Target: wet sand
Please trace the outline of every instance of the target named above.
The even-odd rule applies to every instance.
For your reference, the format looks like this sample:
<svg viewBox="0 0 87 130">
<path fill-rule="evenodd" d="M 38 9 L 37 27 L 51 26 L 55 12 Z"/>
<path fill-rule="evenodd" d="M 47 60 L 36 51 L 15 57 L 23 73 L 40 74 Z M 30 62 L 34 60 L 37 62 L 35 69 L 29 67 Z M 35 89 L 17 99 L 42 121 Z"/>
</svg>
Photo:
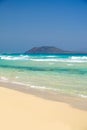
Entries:
<svg viewBox="0 0 87 130">
<path fill-rule="evenodd" d="M 17 91 L 18 90 L 13 90 L 8 88 L 0 87 L 0 130 L 87 130 L 87 111 L 86 111 L 72 107 L 71 105 L 61 102 L 50 100 L 49 100 L 42 98 L 29 94 Z"/>
</svg>

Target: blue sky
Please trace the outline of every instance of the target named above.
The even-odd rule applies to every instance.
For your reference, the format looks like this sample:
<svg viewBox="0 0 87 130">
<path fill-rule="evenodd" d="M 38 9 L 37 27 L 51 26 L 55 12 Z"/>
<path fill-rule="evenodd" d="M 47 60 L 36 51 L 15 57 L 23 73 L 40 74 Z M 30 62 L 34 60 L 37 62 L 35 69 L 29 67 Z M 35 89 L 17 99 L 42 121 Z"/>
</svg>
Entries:
<svg viewBox="0 0 87 130">
<path fill-rule="evenodd" d="M 55 46 L 65 50 L 70 50 L 87 51 L 87 0 L 0 0 L 0 52 L 23 52 L 35 46 L 42 46 L 44 45 Z"/>
</svg>

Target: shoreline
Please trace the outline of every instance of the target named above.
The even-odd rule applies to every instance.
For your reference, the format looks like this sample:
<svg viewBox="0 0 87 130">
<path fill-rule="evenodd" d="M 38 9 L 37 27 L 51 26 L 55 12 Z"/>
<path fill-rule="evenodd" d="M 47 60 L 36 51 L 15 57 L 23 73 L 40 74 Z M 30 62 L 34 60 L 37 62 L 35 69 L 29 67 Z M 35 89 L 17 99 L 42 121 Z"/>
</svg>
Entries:
<svg viewBox="0 0 87 130">
<path fill-rule="evenodd" d="M 77 97 L 61 93 L 57 92 L 54 92 L 50 90 L 38 89 L 32 88 L 28 86 L 27 88 L 27 86 L 14 84 L 9 83 L 5 82 L 7 83 L 0 82 L 0 86 L 2 86 L 2 87 L 18 91 L 19 92 L 20 92 L 31 95 L 38 97 L 42 99 L 45 99 L 51 101 L 57 102 L 61 102 L 69 104 L 71 107 L 76 108 L 78 109 L 87 111 L 87 106 L 86 101 L 87 103 L 87 98 L 85 98 Z"/>
<path fill-rule="evenodd" d="M 59 130 L 87 130 L 87 111 L 82 110 L 74 108 L 70 105 L 66 103 L 62 102 L 55 102 L 51 100 L 49 100 L 43 99 L 34 95 L 28 94 L 14 90 L 9 88 L 3 87 L 0 84 L 0 129 L 3 130 L 26 130 L 48 130 L 54 130 L 52 129 Z"/>
</svg>

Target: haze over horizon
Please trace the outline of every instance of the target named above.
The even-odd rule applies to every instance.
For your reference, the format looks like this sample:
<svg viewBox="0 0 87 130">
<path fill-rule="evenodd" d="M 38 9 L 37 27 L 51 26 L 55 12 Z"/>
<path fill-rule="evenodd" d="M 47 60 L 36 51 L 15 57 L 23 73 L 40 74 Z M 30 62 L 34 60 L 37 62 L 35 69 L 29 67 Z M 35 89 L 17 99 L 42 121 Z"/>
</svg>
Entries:
<svg viewBox="0 0 87 130">
<path fill-rule="evenodd" d="M 78 51 L 87 52 L 87 0 L 0 0 L 0 49 L 0 53 L 24 52 L 29 49 L 30 49 L 35 46 L 35 47 L 42 46 L 54 46 L 64 50 L 73 51 Z"/>
</svg>

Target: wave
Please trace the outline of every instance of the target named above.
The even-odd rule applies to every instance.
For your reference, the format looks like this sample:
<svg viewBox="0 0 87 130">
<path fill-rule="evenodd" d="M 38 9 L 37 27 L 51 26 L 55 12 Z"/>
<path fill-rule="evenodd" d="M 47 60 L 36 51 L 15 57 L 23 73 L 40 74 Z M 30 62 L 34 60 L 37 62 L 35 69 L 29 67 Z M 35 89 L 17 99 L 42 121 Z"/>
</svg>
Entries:
<svg viewBox="0 0 87 130">
<path fill-rule="evenodd" d="M 54 58 L 59 56 L 55 56 L 49 55 L 51 56 L 46 56 L 46 57 L 50 58 Z"/>
<path fill-rule="evenodd" d="M 3 60 L 29 60 L 29 56 L 25 55 L 27 56 L 21 55 L 17 56 L 0 56 L 0 59 Z"/>
<path fill-rule="evenodd" d="M 40 59 L 31 59 L 29 60 L 36 61 L 42 61 L 40 62 L 45 61 L 46 63 L 46 61 L 50 62 L 48 61 L 55 62 L 79 62 L 79 63 L 83 62 L 87 62 L 87 56 L 80 57 L 72 56 L 70 57 L 64 58 L 58 57 L 54 58 Z"/>
<path fill-rule="evenodd" d="M 43 86 L 39 86 L 33 85 L 26 83 L 21 82 L 13 81 L 8 80 L 6 77 L 1 77 L 0 80 L 0 82 L 5 83 L 7 83 L 17 85 L 24 86 L 24 88 L 28 90 L 29 88 L 36 89 L 44 91 L 44 90 L 48 90 L 49 92 L 49 90 L 57 93 L 57 92 L 64 93 L 64 91 L 62 91 L 62 90 L 58 88 L 54 88 Z M 72 93 L 73 95 L 81 98 L 87 98 L 87 95 L 84 94 Z"/>
<path fill-rule="evenodd" d="M 78 96 L 82 98 L 87 98 L 87 95 L 79 94 Z"/>
<path fill-rule="evenodd" d="M 79 57 L 75 56 L 72 56 L 71 59 L 74 60 L 87 60 L 87 56 L 77 56 Z"/>
<path fill-rule="evenodd" d="M 6 65 L 0 65 L 0 67 L 4 68 L 7 69 L 5 68 L 10 69 L 15 69 L 22 72 L 25 71 L 30 71 L 34 72 L 32 71 L 45 72 L 53 72 L 64 73 L 73 74 L 77 74 L 82 75 L 83 74 L 87 74 L 87 70 L 85 69 L 73 68 L 69 68 L 55 67 L 54 68 L 52 67 L 47 66 L 49 67 L 43 67 L 31 66 L 33 67 L 29 66 L 20 66 L 8 65 L 10 66 Z M 20 77 L 16 77 L 16 79 L 18 78 Z"/>
<path fill-rule="evenodd" d="M 70 55 L 66 56 L 68 55 L 62 55 L 64 56 L 60 55 L 55 55 L 57 56 L 53 55 L 54 56 L 50 55 L 51 56 L 47 55 L 43 56 L 41 55 L 37 56 L 36 54 L 36 56 L 26 55 L 20 55 L 16 56 L 8 55 L 0 55 L 0 59 L 3 60 L 13 60 L 11 61 L 15 60 L 14 61 L 20 60 L 27 61 L 33 61 L 40 62 L 38 61 L 43 62 L 79 62 L 79 63 L 83 62 L 87 62 L 87 56 L 68 56 Z"/>
<path fill-rule="evenodd" d="M 8 82 L 8 78 L 7 78 L 3 76 L 0 77 L 0 82 Z"/>
</svg>

